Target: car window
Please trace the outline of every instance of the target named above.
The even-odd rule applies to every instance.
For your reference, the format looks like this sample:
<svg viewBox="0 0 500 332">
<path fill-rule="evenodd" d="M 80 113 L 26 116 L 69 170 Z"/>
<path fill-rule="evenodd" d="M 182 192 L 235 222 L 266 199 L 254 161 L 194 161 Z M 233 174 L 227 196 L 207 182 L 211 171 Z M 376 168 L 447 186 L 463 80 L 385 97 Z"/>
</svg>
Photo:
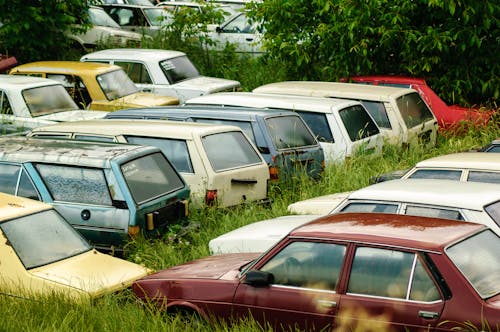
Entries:
<svg viewBox="0 0 500 332">
<path fill-rule="evenodd" d="M 332 243 L 298 242 L 293 242 L 286 247 L 268 261 L 265 265 L 260 268 L 261 271 L 272 273 L 274 277 L 274 284 L 279 285 L 292 286 L 319 289 L 334 291 L 336 289 L 347 246 Z"/>
<path fill-rule="evenodd" d="M 110 137 L 93 135 L 88 135 L 76 134 L 74 137 L 74 139 L 78 140 L 82 140 L 100 142 L 114 142 L 115 140 L 115 138 L 114 137 Z"/>
<path fill-rule="evenodd" d="M 102 169 L 96 169 L 65 165 L 35 164 L 36 168 L 47 187 L 52 197 L 55 201 L 72 202 L 76 203 L 105 205 L 110 206 L 112 202 L 105 176 Z"/>
<path fill-rule="evenodd" d="M 250 23 L 246 15 L 242 13 L 236 17 L 231 21 L 225 25 L 222 29 L 224 33 L 255 33 L 255 31 L 254 27 Z"/>
<path fill-rule="evenodd" d="M 499 227 L 500 225 L 500 201 L 498 201 L 485 206 L 484 208 L 486 212 L 495 222 Z"/>
<path fill-rule="evenodd" d="M 236 131 L 231 132 L 219 133 L 205 136 L 202 139 L 202 143 L 212 166 L 215 171 L 221 171 L 229 169 L 239 168 L 262 163 L 262 161 L 257 151 L 253 148 L 251 144 L 242 132 Z"/>
<path fill-rule="evenodd" d="M 47 78 L 55 80 L 61 83 L 74 101 L 78 106 L 78 107 L 72 109 L 80 108 L 84 108 L 91 103 L 91 99 L 87 88 L 80 77 L 75 76 L 71 75 L 57 74 L 51 74 L 47 74 Z"/>
<path fill-rule="evenodd" d="M 109 100 L 114 100 L 135 93 L 139 91 L 132 80 L 130 79 L 122 69 L 113 71 L 97 76 L 97 81 L 106 97 Z"/>
<path fill-rule="evenodd" d="M 460 221 L 464 221 L 465 219 L 459 211 L 451 209 L 440 208 L 421 206 L 407 205 L 404 214 L 408 215 L 428 217 L 432 217 L 439 218 L 456 220 Z"/>
<path fill-rule="evenodd" d="M 437 179 L 452 180 L 459 181 L 461 177 L 462 171 L 460 170 L 449 170 L 429 169 L 418 169 L 407 178 L 418 179 Z"/>
<path fill-rule="evenodd" d="M 62 85 L 51 85 L 40 87 L 22 90 L 22 95 L 30 112 L 33 117 L 55 113 L 64 111 L 75 110 L 79 108 L 71 97 Z"/>
<path fill-rule="evenodd" d="M 341 212 L 368 212 L 389 213 L 397 213 L 398 208 L 398 204 L 383 203 L 367 202 L 362 202 L 358 203 L 348 203 L 345 207 L 341 209 Z"/>
<path fill-rule="evenodd" d="M 127 74 L 134 83 L 139 84 L 152 84 L 152 81 L 145 65 L 141 63 L 115 61 L 114 64 L 122 67 Z"/>
<path fill-rule="evenodd" d="M 231 125 L 239 127 L 253 142 L 254 143 L 256 143 L 255 136 L 253 132 L 252 125 L 250 122 L 244 121 L 218 119 L 196 118 L 193 118 L 194 122 L 209 123 L 216 124 Z"/>
<path fill-rule="evenodd" d="M 411 88 L 410 84 L 396 83 L 391 83 L 379 82 L 378 85 L 383 86 L 393 87 L 400 88 Z"/>
<path fill-rule="evenodd" d="M 194 65 L 187 56 L 181 56 L 173 58 L 164 60 L 159 63 L 160 67 L 170 84 L 174 84 L 190 78 L 192 78 L 200 76 L 198 69 Z"/>
<path fill-rule="evenodd" d="M 300 117 L 301 116 L 281 116 L 277 117 L 272 117 L 266 118 L 266 124 L 274 144 L 278 150 L 285 149 L 295 148 L 299 147 L 317 145 L 317 141 L 306 125 Z"/>
<path fill-rule="evenodd" d="M 477 182 L 491 183 L 495 183 L 500 184 L 500 172 L 475 171 L 469 171 L 468 176 L 468 181 Z"/>
<path fill-rule="evenodd" d="M 157 26 L 159 27 L 173 22 L 172 16 L 167 13 L 166 11 L 161 8 L 146 8 L 142 10 L 147 17 L 152 26 Z"/>
<path fill-rule="evenodd" d="M 397 104 L 404 121 L 408 128 L 412 128 L 434 118 L 430 110 L 417 92 L 400 96 L 396 101 Z"/>
<path fill-rule="evenodd" d="M 385 106 L 383 102 L 368 101 L 364 100 L 359 100 L 363 105 L 372 117 L 376 123 L 380 128 L 392 129 L 387 113 Z"/>
<path fill-rule="evenodd" d="M 9 115 L 13 114 L 13 111 L 10 104 L 7 94 L 2 91 L 0 91 L 0 114 Z"/>
<path fill-rule="evenodd" d="M 21 172 L 21 176 L 20 176 L 18 188 L 16 194 L 18 196 L 29 198 L 35 200 L 40 200 L 39 194 L 38 193 L 35 187 L 26 171 L 23 169 Z"/>
<path fill-rule="evenodd" d="M 59 261 L 82 253 L 93 249 L 84 238 L 66 221 L 54 210 L 47 210 L 1 223 L 0 228 L 7 238 L 9 244 L 14 250 L 26 269 L 30 269 Z"/>
<path fill-rule="evenodd" d="M 184 187 L 184 182 L 180 176 L 169 162 L 163 153 L 158 152 L 138 158 L 134 160 L 125 163 L 121 165 L 121 170 L 132 195 L 136 203 L 140 204 L 158 197 L 171 193 Z"/>
<path fill-rule="evenodd" d="M 362 139 L 378 134 L 379 130 L 377 126 L 364 107 L 360 105 L 356 105 L 338 111 L 342 121 L 348 133 L 350 138 L 352 142 Z"/>
<path fill-rule="evenodd" d="M 154 146 L 160 148 L 177 170 L 179 172 L 194 173 L 189 150 L 187 144 L 185 140 L 163 138 L 143 137 L 126 135 L 125 138 L 129 143 L 143 145 L 147 145 Z"/>
<path fill-rule="evenodd" d="M 408 299 L 422 301 L 433 301 L 438 300 L 440 296 L 434 283 L 418 258 L 414 253 L 388 249 L 365 247 L 358 247 L 355 252 L 348 283 L 347 293 L 402 299 Z"/>
<path fill-rule="evenodd" d="M 485 150 L 485 152 L 500 153 L 500 145 L 498 144 L 494 145 L 493 145 Z"/>
<path fill-rule="evenodd" d="M 6 193 L 8 194 L 15 195 L 16 191 L 17 184 L 19 177 L 21 166 L 17 165 L 7 164 L 0 164 L 0 192 Z"/>
<path fill-rule="evenodd" d="M 336 143 L 335 142 L 330 126 L 329 126 L 326 114 L 313 112 L 296 111 L 302 118 L 312 131 L 316 137 L 319 142 Z"/>
<path fill-rule="evenodd" d="M 99 26 L 103 26 L 115 28 L 120 29 L 120 25 L 113 20 L 102 8 L 89 8 L 88 15 L 89 13 L 89 20 L 92 25 Z"/>
<path fill-rule="evenodd" d="M 500 255 L 497 254 L 500 252 L 500 237 L 489 229 L 466 239 L 452 246 L 445 249 L 445 252 L 483 299 L 488 298 L 500 293 Z"/>
</svg>

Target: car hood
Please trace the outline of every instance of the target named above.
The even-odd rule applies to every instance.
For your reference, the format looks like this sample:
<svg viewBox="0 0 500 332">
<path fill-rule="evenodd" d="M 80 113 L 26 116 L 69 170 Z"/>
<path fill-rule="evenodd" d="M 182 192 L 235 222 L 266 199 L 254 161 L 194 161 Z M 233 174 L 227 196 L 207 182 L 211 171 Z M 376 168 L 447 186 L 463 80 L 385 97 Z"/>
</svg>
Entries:
<svg viewBox="0 0 500 332">
<path fill-rule="evenodd" d="M 49 114 L 37 117 L 37 119 L 41 119 L 46 120 L 62 122 L 68 121 L 72 121 L 87 120 L 103 118 L 108 112 L 101 111 L 79 110 L 72 110 L 70 111 L 66 111 Z"/>
<path fill-rule="evenodd" d="M 137 264 L 105 254 L 97 252 L 96 250 L 92 250 L 85 253 L 51 264 L 31 270 L 29 271 L 36 276 L 63 285 L 78 289 L 90 295 L 90 297 L 96 297 L 122 289 L 131 285 L 133 281 L 147 275 L 150 271 L 146 268 Z"/>
<path fill-rule="evenodd" d="M 175 105 L 179 104 L 179 99 L 175 97 L 167 96 L 163 96 L 145 92 L 137 92 L 115 100 L 114 99 L 113 103 L 118 106 L 122 105 L 126 107 L 122 107 L 120 108 L 133 107 L 147 107 L 156 106 Z"/>
<path fill-rule="evenodd" d="M 264 252 L 295 228 L 321 216 L 322 215 L 290 215 L 261 221 L 249 224 L 224 234 L 216 238 L 212 239 L 209 243 L 209 249 L 212 254 L 234 253 L 245 252 Z"/>
<path fill-rule="evenodd" d="M 168 279 L 220 279 L 229 272 L 237 271 L 242 266 L 250 262 L 260 255 L 257 253 L 240 253 L 236 254 L 231 254 L 211 256 L 196 260 L 164 270 L 158 272 L 144 278 L 141 280 Z"/>
<path fill-rule="evenodd" d="M 328 214 L 341 203 L 344 199 L 348 197 L 351 192 L 343 192 L 317 197 L 293 203 L 288 206 L 288 210 L 290 213 L 301 214 L 317 214 L 324 215 Z"/>
<path fill-rule="evenodd" d="M 175 88 L 191 89 L 205 92 L 205 94 L 210 93 L 225 91 L 232 91 L 235 89 L 240 88 L 240 82 L 233 80 L 211 77 L 199 76 L 194 78 L 182 81 L 173 85 L 174 89 Z"/>
</svg>

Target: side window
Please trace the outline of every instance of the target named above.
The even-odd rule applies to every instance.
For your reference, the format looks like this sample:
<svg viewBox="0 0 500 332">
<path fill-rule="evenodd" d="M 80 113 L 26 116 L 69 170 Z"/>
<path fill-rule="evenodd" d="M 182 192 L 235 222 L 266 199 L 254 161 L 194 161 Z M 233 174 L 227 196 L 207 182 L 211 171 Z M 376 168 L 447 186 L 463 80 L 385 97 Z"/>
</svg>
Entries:
<svg viewBox="0 0 500 332">
<path fill-rule="evenodd" d="M 193 173 L 194 172 L 191 160 L 186 141 L 173 139 L 161 138 L 140 137 L 134 136 L 125 136 L 128 143 L 143 145 L 148 145 L 157 147 L 161 149 L 163 153 L 173 165 L 178 172 Z"/>
<path fill-rule="evenodd" d="M 409 178 L 420 179 L 439 179 L 452 180 L 459 181 L 461 177 L 462 171 L 458 170 L 430 170 L 423 169 L 421 170 L 417 170 L 409 176 Z"/>
<path fill-rule="evenodd" d="M 95 169 L 64 165 L 59 165 L 37 164 L 36 168 L 40 174 L 54 200 L 59 201 L 87 204 L 107 205 L 111 205 L 111 199 L 107 183 L 102 169 Z"/>
<path fill-rule="evenodd" d="M 115 142 L 115 138 L 113 137 L 106 136 L 88 135 L 82 135 L 76 134 L 74 138 L 74 139 L 79 140 L 91 141 L 98 142 Z"/>
<path fill-rule="evenodd" d="M 319 142 L 335 143 L 326 115 L 327 114 L 321 113 L 296 111 L 303 119 L 309 127 L 316 137 Z"/>
<path fill-rule="evenodd" d="M 114 65 L 115 64 L 123 68 L 130 78 L 134 83 L 148 84 L 152 84 L 152 81 L 146 68 L 143 63 L 123 62 L 115 61 Z"/>
<path fill-rule="evenodd" d="M 6 94 L 2 91 L 0 91 L 0 114 L 11 115 L 13 114 L 13 111 L 11 107 L 10 103 Z"/>
<path fill-rule="evenodd" d="M 341 212 L 368 212 L 389 213 L 397 213 L 398 208 L 398 204 L 376 203 L 365 202 L 363 203 L 351 203 L 342 208 Z"/>
<path fill-rule="evenodd" d="M 7 193 L 15 196 L 17 183 L 19 178 L 20 170 L 21 172 L 21 167 L 17 165 L 7 164 L 0 164 L 0 192 Z"/>
<path fill-rule="evenodd" d="M 47 78 L 55 80 L 63 84 L 63 85 L 78 106 L 83 109 L 84 108 L 91 103 L 91 99 L 86 87 L 81 78 L 74 76 L 70 75 L 56 74 L 47 74 Z"/>
<path fill-rule="evenodd" d="M 500 172 L 496 172 L 476 171 L 469 171 L 468 177 L 468 181 L 477 182 L 493 183 L 500 184 Z"/>
<path fill-rule="evenodd" d="M 387 113 L 386 109 L 383 103 L 381 102 L 377 102 L 361 100 L 360 101 L 366 109 L 376 123 L 379 127 L 380 128 L 392 129 L 392 127 L 389 119 Z"/>
<path fill-rule="evenodd" d="M 335 291 L 337 285 L 346 250 L 344 245 L 328 243 L 300 242 L 293 242 L 286 247 L 267 262 L 260 270 L 274 274 L 274 284 L 318 289 Z"/>
<path fill-rule="evenodd" d="M 450 209 L 437 208 L 421 206 L 417 206 L 407 205 L 406 209 L 404 214 L 416 216 L 431 217 L 449 219 L 461 221 L 465 220 L 463 216 L 459 211 Z"/>
<path fill-rule="evenodd" d="M 373 119 L 370 116 L 366 109 L 360 105 L 355 105 L 357 106 L 352 106 L 339 111 L 339 114 L 352 142 L 362 139 L 378 134 L 379 130 Z"/>
<path fill-rule="evenodd" d="M 22 170 L 18 188 L 17 192 L 17 196 L 20 196 L 28 198 L 35 200 L 40 200 L 40 198 L 36 189 L 28 175 L 25 170 Z"/>
<path fill-rule="evenodd" d="M 208 123 L 216 124 L 231 125 L 236 126 L 241 128 L 246 135 L 251 139 L 254 144 L 256 143 L 255 136 L 253 132 L 252 125 L 250 122 L 244 121 L 231 120 L 223 119 L 217 119 L 197 118 L 193 118 L 193 122 Z"/>
<path fill-rule="evenodd" d="M 351 293 L 394 298 L 405 299 L 407 295 L 410 276 L 415 257 L 412 253 L 386 249 L 363 247 L 357 247 L 351 270 L 347 292 Z"/>
<path fill-rule="evenodd" d="M 434 283 L 425 269 L 421 261 L 418 259 L 416 263 L 413 275 L 413 278 L 410 290 L 409 299 L 416 301 L 430 302 L 440 300 L 440 295 Z"/>
</svg>

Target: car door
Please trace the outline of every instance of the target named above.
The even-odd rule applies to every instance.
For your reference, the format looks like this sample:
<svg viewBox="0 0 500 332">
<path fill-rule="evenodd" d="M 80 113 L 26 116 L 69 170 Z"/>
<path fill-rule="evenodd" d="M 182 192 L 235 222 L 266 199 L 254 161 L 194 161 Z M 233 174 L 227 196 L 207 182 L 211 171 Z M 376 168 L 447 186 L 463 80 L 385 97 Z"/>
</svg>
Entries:
<svg viewBox="0 0 500 332">
<path fill-rule="evenodd" d="M 249 21 L 245 13 L 241 13 L 234 17 L 228 22 L 221 27 L 217 28 L 216 32 L 211 34 L 209 37 L 218 43 L 218 48 L 224 48 L 227 43 L 234 44 L 236 52 L 241 53 L 259 54 L 263 52 L 261 42 L 261 35 Z"/>
<path fill-rule="evenodd" d="M 443 310 L 444 304 L 443 296 L 432 277 L 423 255 L 415 251 L 364 245 L 358 245 L 354 250 L 353 258 L 349 268 L 349 274 L 345 291 L 341 297 L 336 327 L 342 330 L 387 330 L 416 331 L 429 331 L 436 325 Z"/>
<path fill-rule="evenodd" d="M 332 326 L 340 300 L 340 295 L 336 292 L 346 251 L 346 245 L 327 242 L 317 242 L 297 240 L 290 243 L 267 259 L 265 259 L 255 267 L 259 271 L 272 273 L 274 277 L 274 282 L 268 286 L 258 287 L 242 283 L 237 288 L 234 299 L 234 313 L 242 316 L 250 314 L 257 320 L 263 323 L 270 322 L 274 328 L 283 325 L 289 325 L 308 330 L 328 328 Z"/>
</svg>

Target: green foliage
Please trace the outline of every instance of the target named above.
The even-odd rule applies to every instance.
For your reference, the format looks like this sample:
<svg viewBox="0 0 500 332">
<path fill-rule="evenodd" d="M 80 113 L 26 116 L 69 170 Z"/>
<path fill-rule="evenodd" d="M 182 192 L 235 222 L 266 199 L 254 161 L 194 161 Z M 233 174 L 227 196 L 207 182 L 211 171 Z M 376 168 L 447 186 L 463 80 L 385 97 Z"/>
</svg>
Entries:
<svg viewBox="0 0 500 332">
<path fill-rule="evenodd" d="M 78 20 L 87 16 L 88 1 L 78 0 L 46 0 L 42 1 L 32 0 L 0 0 L 0 21 L 3 25 L 0 29 L 0 52 L 16 56 L 19 63 L 41 60 L 52 60 L 62 58 L 67 51 L 68 41 L 65 32 L 73 30 L 81 31 L 86 29 L 85 25 L 79 27 L 73 26 L 80 21 Z"/>
<path fill-rule="evenodd" d="M 414 0 L 369 0 L 365 1 L 315 0 L 290 0 L 286 1 L 270 0 L 252 7 L 252 16 L 264 22 L 266 45 L 271 55 L 279 58 L 288 65 L 290 76 L 296 79 L 321 80 L 337 80 L 342 77 L 359 74 L 401 74 L 426 77 L 439 94 L 450 102 L 460 95 L 470 102 L 480 102 L 492 98 L 497 99 L 500 95 L 500 65 L 497 59 L 500 42 L 499 35 L 500 5 L 497 0 L 474 1 Z"/>
</svg>

